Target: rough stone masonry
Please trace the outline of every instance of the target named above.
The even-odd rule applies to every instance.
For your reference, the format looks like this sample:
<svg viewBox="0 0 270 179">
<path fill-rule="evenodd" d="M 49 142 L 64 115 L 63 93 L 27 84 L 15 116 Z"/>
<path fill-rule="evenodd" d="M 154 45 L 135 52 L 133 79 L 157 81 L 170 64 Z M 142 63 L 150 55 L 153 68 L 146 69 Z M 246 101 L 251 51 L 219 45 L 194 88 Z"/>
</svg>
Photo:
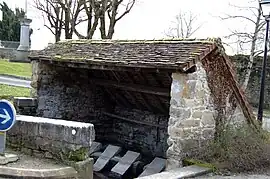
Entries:
<svg viewBox="0 0 270 179">
<path fill-rule="evenodd" d="M 212 99 L 206 72 L 202 64 L 197 62 L 197 70 L 195 73 L 187 74 L 173 73 L 172 76 L 171 98 L 170 115 L 168 130 L 169 136 L 168 143 L 169 147 L 167 151 L 168 164 L 168 168 L 174 168 L 182 166 L 182 160 L 178 160 L 190 155 L 199 148 L 203 147 L 206 142 L 213 139 L 215 131 L 215 119 L 216 113 Z M 242 111 L 238 106 L 228 122 L 237 123 L 245 121 L 245 118 Z"/>
<path fill-rule="evenodd" d="M 178 73 L 173 73 L 172 77 L 173 79 L 171 90 L 171 97 L 170 116 L 168 129 L 169 137 L 168 141 L 169 147 L 167 153 L 168 160 L 169 166 L 173 168 L 182 166 L 182 161 L 178 159 L 181 158 L 193 150 L 199 148 L 202 144 L 203 141 L 210 139 L 213 137 L 215 125 L 214 114 L 215 112 L 211 103 L 210 90 L 208 86 L 206 74 L 205 70 L 203 68 L 201 63 L 197 63 L 197 71 L 194 73 L 185 75 Z"/>
</svg>

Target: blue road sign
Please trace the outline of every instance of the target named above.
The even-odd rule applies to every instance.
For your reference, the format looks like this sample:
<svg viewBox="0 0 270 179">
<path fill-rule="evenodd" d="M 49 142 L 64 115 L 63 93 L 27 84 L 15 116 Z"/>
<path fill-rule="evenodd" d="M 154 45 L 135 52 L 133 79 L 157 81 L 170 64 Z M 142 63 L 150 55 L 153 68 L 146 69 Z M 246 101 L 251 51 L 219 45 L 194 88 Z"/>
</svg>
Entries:
<svg viewBox="0 0 270 179">
<path fill-rule="evenodd" d="M 14 124 L 16 120 L 16 111 L 14 107 L 9 101 L 5 100 L 0 100 L 0 131 L 5 132 L 3 131 L 8 131 Z"/>
</svg>

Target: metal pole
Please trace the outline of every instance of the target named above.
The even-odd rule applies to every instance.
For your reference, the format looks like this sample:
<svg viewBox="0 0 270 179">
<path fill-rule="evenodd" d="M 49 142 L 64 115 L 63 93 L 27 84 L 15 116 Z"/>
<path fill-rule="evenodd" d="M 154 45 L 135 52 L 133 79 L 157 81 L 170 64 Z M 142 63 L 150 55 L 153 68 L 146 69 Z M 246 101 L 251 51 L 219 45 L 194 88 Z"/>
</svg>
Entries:
<svg viewBox="0 0 270 179">
<path fill-rule="evenodd" d="M 263 113 L 264 97 L 265 81 L 266 71 L 267 59 L 268 43 L 269 24 L 269 17 L 267 17 L 266 20 L 266 28 L 265 45 L 263 61 L 263 65 L 261 75 L 261 79 L 260 96 L 259 101 L 258 116 L 257 120 L 262 124 Z"/>
</svg>

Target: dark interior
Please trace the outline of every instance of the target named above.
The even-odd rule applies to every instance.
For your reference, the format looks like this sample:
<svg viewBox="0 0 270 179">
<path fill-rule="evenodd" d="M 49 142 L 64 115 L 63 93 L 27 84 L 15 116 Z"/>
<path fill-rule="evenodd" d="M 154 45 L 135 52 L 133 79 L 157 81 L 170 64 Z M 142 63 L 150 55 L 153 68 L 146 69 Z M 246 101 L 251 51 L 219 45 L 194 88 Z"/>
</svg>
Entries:
<svg viewBox="0 0 270 179">
<path fill-rule="evenodd" d="M 137 72 L 115 71 L 104 71 L 96 70 L 90 72 L 91 81 L 102 89 L 105 93 L 105 97 L 107 106 L 105 111 L 102 111 L 102 113 L 110 125 L 110 129 L 107 134 L 97 135 L 96 141 L 115 143 L 127 148 L 127 149 L 139 151 L 149 156 L 158 156 L 165 157 L 167 146 L 167 137 L 168 139 L 167 131 L 169 115 L 170 94 L 171 78 L 170 74 L 166 73 L 146 72 Z M 98 131 L 98 126 L 95 127 Z"/>
<path fill-rule="evenodd" d="M 38 97 L 39 103 L 38 112 L 40 116 L 54 118 L 86 122 L 94 124 L 96 136 L 96 141 L 106 143 L 119 145 L 127 149 L 139 152 L 150 157 L 158 156 L 161 157 L 166 157 L 168 132 L 169 110 L 170 102 L 171 74 L 167 72 L 143 71 L 123 71 L 101 70 L 96 70 L 80 68 L 74 68 L 63 66 L 57 66 L 49 64 L 44 64 L 43 68 L 46 69 L 41 76 L 41 85 L 38 89 Z M 39 104 L 44 103 L 44 105 Z"/>
</svg>

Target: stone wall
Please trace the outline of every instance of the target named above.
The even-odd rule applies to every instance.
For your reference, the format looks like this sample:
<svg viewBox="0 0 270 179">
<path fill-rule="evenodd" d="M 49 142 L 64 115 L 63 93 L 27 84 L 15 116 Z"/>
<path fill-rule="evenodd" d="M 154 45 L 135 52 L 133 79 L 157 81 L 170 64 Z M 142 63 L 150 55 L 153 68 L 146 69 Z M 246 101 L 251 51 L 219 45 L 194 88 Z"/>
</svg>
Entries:
<svg viewBox="0 0 270 179">
<path fill-rule="evenodd" d="M 7 132 L 7 142 L 10 147 L 14 147 L 20 149 L 24 152 L 42 157 L 59 159 L 65 161 L 71 160 L 76 161 L 80 161 L 85 160 L 88 156 L 88 152 L 92 143 L 95 139 L 95 135 L 94 126 L 89 123 L 84 123 L 50 119 L 46 118 L 33 117 L 27 116 L 18 116 L 15 124 L 12 129 Z"/>
<path fill-rule="evenodd" d="M 14 59 L 15 57 L 16 49 L 10 48 L 0 48 L 0 58 L 5 59 Z"/>
<path fill-rule="evenodd" d="M 129 146 L 133 146 L 133 150 L 139 151 L 145 155 L 151 157 L 156 157 L 154 156 L 162 157 L 166 158 L 167 143 L 168 133 L 167 135 L 168 118 L 170 117 L 163 115 L 159 115 L 146 111 L 142 111 L 134 109 L 126 109 L 116 106 L 114 112 L 116 114 L 124 118 L 134 121 L 135 122 L 131 122 L 119 119 L 114 118 L 113 125 L 112 130 L 113 128 L 113 135 L 114 139 L 111 141 L 119 141 L 120 144 L 125 147 L 130 148 Z M 148 125 L 144 124 L 147 123 Z"/>
<path fill-rule="evenodd" d="M 16 112 L 17 114 L 21 115 L 36 116 L 37 114 L 36 115 L 37 107 L 37 99 L 35 98 L 18 97 L 14 97 L 13 102 L 14 108 L 15 106 Z"/>
<path fill-rule="evenodd" d="M 106 137 L 110 129 L 110 123 L 105 121 L 109 119 L 105 116 L 101 115 L 100 111 L 105 110 L 106 106 L 103 100 L 105 99 L 103 90 L 100 88 L 90 83 L 89 80 L 88 71 L 84 69 L 66 68 L 57 66 L 42 64 L 35 64 L 40 68 L 36 73 L 38 77 L 34 77 L 35 81 L 33 80 L 32 86 L 37 87 L 37 100 L 38 102 L 37 115 L 42 117 L 58 119 L 63 119 L 82 122 L 87 122 L 91 123 L 95 125 L 96 133 L 97 138 L 101 140 Z"/>
<path fill-rule="evenodd" d="M 193 151 L 201 147 L 204 143 L 206 141 L 213 138 L 215 125 L 215 121 L 214 118 L 215 112 L 211 103 L 210 90 L 208 86 L 207 80 L 206 73 L 201 64 L 199 62 L 198 64 L 196 73 L 188 74 L 173 73 L 172 77 L 173 79 L 171 90 L 171 100 L 170 115 L 168 131 L 169 135 L 168 143 L 169 147 L 167 154 L 168 164 L 167 169 L 176 168 L 182 166 L 182 159 L 186 156 L 192 154 L 192 150 Z"/>
</svg>

